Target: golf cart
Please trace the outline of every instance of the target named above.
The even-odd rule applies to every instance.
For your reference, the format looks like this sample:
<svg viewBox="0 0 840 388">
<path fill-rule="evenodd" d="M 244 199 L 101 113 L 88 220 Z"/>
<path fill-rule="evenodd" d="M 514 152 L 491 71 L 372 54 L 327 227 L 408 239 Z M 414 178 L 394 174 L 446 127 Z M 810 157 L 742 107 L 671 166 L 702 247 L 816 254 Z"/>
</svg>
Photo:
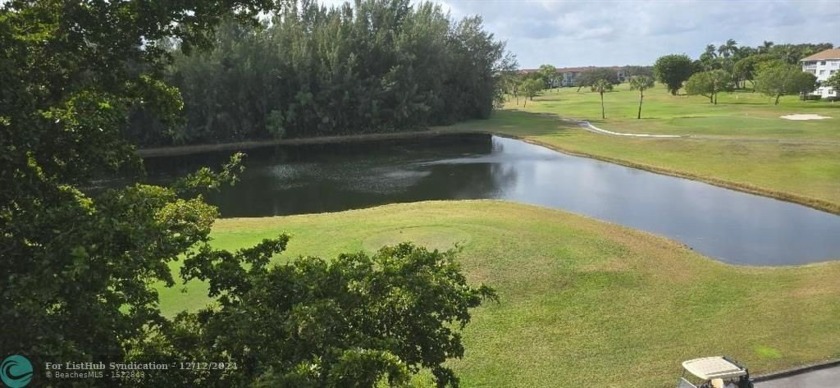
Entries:
<svg viewBox="0 0 840 388">
<path fill-rule="evenodd" d="M 678 382 L 677 388 L 752 388 L 753 384 L 750 379 L 748 370 L 735 362 L 725 357 L 715 356 L 717 357 L 706 357 L 684 361 L 682 364 L 684 370 L 683 375 Z"/>
</svg>

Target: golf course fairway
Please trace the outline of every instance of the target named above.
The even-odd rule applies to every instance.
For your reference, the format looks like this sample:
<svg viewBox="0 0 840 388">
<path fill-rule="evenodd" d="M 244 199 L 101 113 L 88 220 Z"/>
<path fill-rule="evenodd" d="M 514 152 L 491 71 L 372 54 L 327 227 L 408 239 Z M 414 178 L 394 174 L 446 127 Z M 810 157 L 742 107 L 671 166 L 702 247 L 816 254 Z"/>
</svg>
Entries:
<svg viewBox="0 0 840 388">
<path fill-rule="evenodd" d="M 457 243 L 464 249 L 458 256 L 469 281 L 475 285 L 484 283 L 498 290 L 500 303 L 488 302 L 473 311 L 473 319 L 464 331 L 465 358 L 450 361 L 465 386 L 524 387 L 547 386 L 671 386 L 678 379 L 681 360 L 713 355 L 728 355 L 746 364 L 753 375 L 840 356 L 840 261 L 793 267 L 741 267 L 724 264 L 698 254 L 684 245 L 658 236 L 556 210 L 491 200 L 396 204 L 345 212 L 281 217 L 220 219 L 213 228 L 214 247 L 229 249 L 246 247 L 284 231 L 292 236 L 288 249 L 276 262 L 306 254 L 330 258 L 344 252 L 373 251 L 383 245 L 409 240 L 431 248 L 446 249 Z M 160 289 L 163 312 L 170 315 L 184 309 L 196 310 L 207 304 L 205 285 L 198 283 Z"/>
</svg>

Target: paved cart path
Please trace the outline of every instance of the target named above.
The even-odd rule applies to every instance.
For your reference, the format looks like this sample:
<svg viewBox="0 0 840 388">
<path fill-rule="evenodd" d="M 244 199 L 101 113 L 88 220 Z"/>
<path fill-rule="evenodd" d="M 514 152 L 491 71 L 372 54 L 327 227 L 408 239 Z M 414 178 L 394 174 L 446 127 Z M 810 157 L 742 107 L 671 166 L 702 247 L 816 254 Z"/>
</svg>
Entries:
<svg viewBox="0 0 840 388">
<path fill-rule="evenodd" d="M 809 145 L 840 145 L 840 141 L 828 140 L 810 140 L 790 139 L 768 138 L 704 135 L 696 135 L 692 134 L 678 135 L 656 134 L 628 133 L 611 131 L 594 126 L 590 122 L 583 120 L 577 120 L 564 118 L 560 118 L 561 120 L 574 123 L 586 130 L 595 133 L 613 136 L 631 137 L 638 138 L 673 139 L 713 140 L 726 141 L 758 142 L 788 144 Z"/>
<path fill-rule="evenodd" d="M 755 383 L 756 388 L 835 388 L 840 387 L 840 365 L 833 367 L 811 371 L 783 378 Z"/>
</svg>

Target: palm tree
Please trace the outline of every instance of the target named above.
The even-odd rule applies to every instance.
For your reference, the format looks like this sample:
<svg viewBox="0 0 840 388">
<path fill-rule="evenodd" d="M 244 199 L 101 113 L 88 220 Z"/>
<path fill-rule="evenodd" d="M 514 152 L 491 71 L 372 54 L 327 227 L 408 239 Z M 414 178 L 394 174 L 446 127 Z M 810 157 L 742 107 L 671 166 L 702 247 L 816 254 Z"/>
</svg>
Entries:
<svg viewBox="0 0 840 388">
<path fill-rule="evenodd" d="M 764 41 L 762 46 L 759 47 L 759 53 L 768 53 L 773 46 L 774 44 L 774 42 L 770 41 Z"/>
<path fill-rule="evenodd" d="M 652 77 L 646 76 L 634 76 L 629 79 L 631 90 L 640 90 L 640 99 L 638 112 L 637 119 L 641 118 L 642 105 L 644 94 L 644 90 L 654 87 L 654 81 Z M 602 110 L 602 116 L 603 114 L 603 108 Z"/>
<path fill-rule="evenodd" d="M 725 44 L 721 45 L 718 49 L 718 53 L 725 58 L 728 58 L 736 53 L 738 48 L 736 41 L 732 39 L 728 39 Z"/>
<path fill-rule="evenodd" d="M 711 70 L 715 68 L 719 67 L 719 57 L 715 47 L 712 43 L 706 46 L 705 52 L 699 56 L 699 60 L 702 65 L 704 70 Z"/>
<path fill-rule="evenodd" d="M 591 90 L 600 93 L 602 112 L 602 119 L 605 119 L 604 101 L 603 97 L 605 92 L 613 90 L 613 85 L 605 79 L 598 79 L 592 86 Z"/>
</svg>

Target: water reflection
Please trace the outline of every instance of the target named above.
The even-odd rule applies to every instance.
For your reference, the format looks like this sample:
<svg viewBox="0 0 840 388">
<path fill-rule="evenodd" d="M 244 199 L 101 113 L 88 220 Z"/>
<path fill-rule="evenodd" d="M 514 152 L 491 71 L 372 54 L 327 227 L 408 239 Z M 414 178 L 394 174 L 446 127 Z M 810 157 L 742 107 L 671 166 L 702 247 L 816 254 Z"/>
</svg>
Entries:
<svg viewBox="0 0 840 388">
<path fill-rule="evenodd" d="M 840 258 L 840 217 L 794 204 L 728 190 L 697 182 L 650 173 L 625 167 L 557 153 L 545 148 L 509 139 L 485 136 L 460 139 L 456 144 L 437 144 L 433 147 L 411 144 L 317 146 L 313 148 L 272 149 L 249 152 L 248 169 L 240 184 L 208 198 L 218 205 L 224 217 L 280 215 L 337 211 L 394 203 L 438 199 L 503 199 L 561 209 L 674 238 L 707 255 L 732 263 L 763 265 L 797 264 Z M 164 180 L 199 166 L 224 161 L 224 155 L 203 155 L 195 157 L 153 160 L 146 165 L 154 179 Z"/>
</svg>

